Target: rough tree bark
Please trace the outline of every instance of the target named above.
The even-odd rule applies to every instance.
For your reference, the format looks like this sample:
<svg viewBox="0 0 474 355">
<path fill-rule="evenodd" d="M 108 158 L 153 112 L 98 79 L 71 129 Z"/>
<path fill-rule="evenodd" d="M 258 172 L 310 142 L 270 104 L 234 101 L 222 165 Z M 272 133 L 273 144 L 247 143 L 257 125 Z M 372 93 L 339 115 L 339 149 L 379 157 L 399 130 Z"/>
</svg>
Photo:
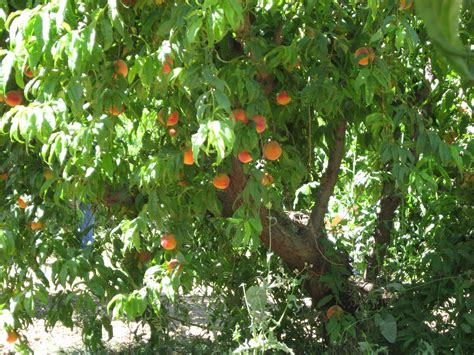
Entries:
<svg viewBox="0 0 474 355">
<path fill-rule="evenodd" d="M 262 207 L 260 213 L 263 229 L 260 238 L 261 242 L 279 256 L 291 270 L 301 270 L 307 267 L 309 277 L 306 287 L 315 304 L 326 295 L 330 289 L 318 279 L 327 272 L 329 265 L 329 259 L 325 255 L 325 250 L 319 239 L 326 234 L 324 228 L 324 216 L 327 212 L 328 202 L 334 190 L 343 156 L 344 148 L 344 138 L 347 124 L 344 120 L 336 124 L 334 131 L 334 143 L 331 149 L 327 168 L 322 178 L 316 200 L 316 204 L 312 212 L 311 223 L 307 226 L 297 223 L 286 216 L 282 211 L 274 210 L 268 210 Z M 225 216 L 231 216 L 242 203 L 241 195 L 247 182 L 247 178 L 240 163 L 237 159 L 233 159 L 230 177 L 232 182 L 229 188 L 221 195 L 221 199 Z"/>
</svg>

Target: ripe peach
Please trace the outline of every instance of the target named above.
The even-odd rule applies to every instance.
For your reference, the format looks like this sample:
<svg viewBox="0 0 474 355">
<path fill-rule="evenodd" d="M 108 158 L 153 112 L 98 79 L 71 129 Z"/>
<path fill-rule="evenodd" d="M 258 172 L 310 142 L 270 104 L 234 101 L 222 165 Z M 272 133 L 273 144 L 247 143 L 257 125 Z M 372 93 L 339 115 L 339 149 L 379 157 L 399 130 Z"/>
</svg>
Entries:
<svg viewBox="0 0 474 355">
<path fill-rule="evenodd" d="M 188 186 L 188 182 L 184 180 L 178 181 L 178 186 L 184 187 Z"/>
<path fill-rule="evenodd" d="M 161 108 L 157 115 L 158 120 L 160 124 L 164 125 L 165 124 L 164 119 L 164 110 L 162 109 Z"/>
<path fill-rule="evenodd" d="M 291 96 L 285 91 L 281 91 L 277 94 L 276 99 L 277 103 L 280 105 L 288 105 L 292 100 Z"/>
<path fill-rule="evenodd" d="M 221 173 L 214 177 L 213 182 L 214 187 L 217 189 L 223 190 L 227 189 L 230 183 L 230 179 L 228 175 Z"/>
<path fill-rule="evenodd" d="M 278 142 L 274 141 L 269 141 L 264 145 L 263 152 L 264 157 L 269 160 L 276 160 L 280 157 L 282 153 L 282 149 Z"/>
<path fill-rule="evenodd" d="M 176 248 L 176 240 L 174 235 L 172 234 L 166 234 L 161 237 L 161 241 L 160 242 L 162 247 L 166 250 L 172 250 Z"/>
<path fill-rule="evenodd" d="M 329 307 L 327 311 L 326 310 L 326 315 L 328 319 L 329 319 L 334 316 L 338 317 L 342 315 L 343 314 L 343 310 L 340 306 L 336 305 L 332 305 L 334 306 Z"/>
<path fill-rule="evenodd" d="M 374 51 L 372 48 L 368 47 L 363 47 L 356 50 L 355 54 L 354 54 L 357 59 L 358 57 L 358 63 L 361 65 L 367 65 L 375 60 L 375 56 Z"/>
<path fill-rule="evenodd" d="M 167 121 L 167 126 L 173 126 L 177 124 L 179 120 L 179 113 L 176 111 L 174 111 L 168 116 Z"/>
<path fill-rule="evenodd" d="M 32 222 L 30 225 L 31 229 L 34 231 L 35 231 L 43 229 L 44 225 L 41 221 L 37 221 L 39 222 Z"/>
<path fill-rule="evenodd" d="M 266 120 L 264 116 L 260 115 L 256 115 L 252 118 L 256 125 L 256 129 L 257 133 L 261 133 L 265 131 L 266 127 Z"/>
<path fill-rule="evenodd" d="M 22 102 L 23 101 L 22 92 L 18 90 L 14 90 L 6 93 L 6 99 L 5 101 L 8 106 L 13 107 L 17 105 L 20 105 Z"/>
<path fill-rule="evenodd" d="M 241 123 L 246 124 L 248 123 L 248 119 L 245 110 L 241 109 L 236 109 L 232 111 L 232 116 L 231 116 L 234 120 L 238 122 L 243 122 Z"/>
<path fill-rule="evenodd" d="M 109 107 L 109 113 L 114 116 L 118 116 L 124 112 L 124 107 L 125 106 L 121 105 L 119 110 L 116 105 L 113 105 Z"/>
<path fill-rule="evenodd" d="M 171 137 L 175 137 L 177 134 L 177 133 L 176 129 L 172 128 L 170 128 L 169 130 L 168 128 L 168 133 Z"/>
<path fill-rule="evenodd" d="M 167 75 L 171 72 L 171 68 L 169 64 L 168 63 L 164 63 L 163 66 L 163 72 L 166 76 Z"/>
<path fill-rule="evenodd" d="M 139 261 L 143 263 L 147 263 L 151 258 L 151 253 L 147 250 L 142 250 L 138 253 L 137 257 L 138 256 Z"/>
<path fill-rule="evenodd" d="M 34 73 L 33 73 L 28 65 L 25 65 L 24 68 L 24 75 L 29 78 L 33 78 L 34 77 Z"/>
<path fill-rule="evenodd" d="M 126 63 L 123 60 L 119 59 L 114 62 L 115 71 L 113 75 L 113 78 L 117 78 L 118 75 L 122 75 L 123 77 L 127 77 L 128 73 L 128 67 Z"/>
<path fill-rule="evenodd" d="M 251 155 L 250 154 L 247 150 L 243 150 L 238 154 L 238 158 L 240 162 L 245 163 L 243 164 L 251 162 L 253 160 Z"/>
<path fill-rule="evenodd" d="M 17 201 L 18 202 L 18 206 L 22 209 L 28 208 L 27 207 L 28 205 L 26 201 L 21 197 L 19 197 Z"/>
<path fill-rule="evenodd" d="M 7 172 L 3 172 L 5 173 L 1 173 L 0 176 L 0 180 L 3 181 L 7 181 L 9 176 L 9 173 Z"/>
<path fill-rule="evenodd" d="M 194 160 L 192 148 L 189 148 L 185 150 L 184 154 L 183 163 L 186 165 L 192 165 L 194 164 Z"/>
<path fill-rule="evenodd" d="M 272 184 L 273 184 L 274 179 L 272 175 L 266 172 L 265 172 L 261 180 L 261 184 L 264 186 L 268 186 Z"/>
<path fill-rule="evenodd" d="M 7 343 L 11 344 L 15 343 L 18 339 L 18 334 L 17 332 L 13 330 L 9 330 L 8 332 L 7 330 L 7 340 L 6 338 Z"/>
</svg>

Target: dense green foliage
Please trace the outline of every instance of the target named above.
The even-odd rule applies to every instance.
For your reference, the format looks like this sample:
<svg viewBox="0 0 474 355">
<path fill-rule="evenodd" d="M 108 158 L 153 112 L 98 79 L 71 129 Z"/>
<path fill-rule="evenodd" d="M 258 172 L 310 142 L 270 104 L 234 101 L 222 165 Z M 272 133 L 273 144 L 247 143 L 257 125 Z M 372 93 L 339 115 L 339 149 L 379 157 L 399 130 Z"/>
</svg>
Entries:
<svg viewBox="0 0 474 355">
<path fill-rule="evenodd" d="M 472 42 L 473 32 L 472 1 L 429 1 L 403 2 L 383 0 L 307 1 L 262 0 L 138 1 L 100 0 L 0 1 L 0 93 L 4 102 L 13 90 L 22 92 L 22 105 L 0 104 L 0 326 L 19 331 L 32 321 L 37 304 L 48 305 L 47 326 L 77 324 L 72 314 L 80 314 L 86 346 L 98 350 L 104 330 L 111 332 L 111 318 L 119 317 L 151 324 L 153 349 L 176 347 L 170 313 L 186 322 L 186 294 L 206 289 L 214 341 L 188 345 L 218 352 L 278 349 L 282 351 L 352 353 L 472 353 L 474 325 L 473 263 L 474 243 L 474 154 Z M 333 129 L 340 121 L 348 121 L 344 157 L 326 218 L 327 236 L 337 250 L 350 255 L 353 272 L 350 282 L 360 283 L 375 243 L 373 237 L 385 183 L 391 185 L 400 199 L 389 244 L 372 292 L 361 295 L 355 308 L 328 320 L 323 311 L 347 296 L 347 272 L 335 266 L 321 278 L 332 292 L 311 307 L 305 302 L 305 271 L 291 271 L 258 240 L 263 227 L 259 211 L 265 208 L 308 215 L 315 207 L 315 197 L 334 142 Z M 217 173 L 232 173 L 232 160 L 244 149 L 255 159 L 243 168 L 249 179 L 241 194 L 243 203 L 231 206 L 232 216 L 225 215 L 223 193 L 212 185 Z M 276 161 L 261 158 L 263 145 L 270 139 L 280 142 L 283 155 Z M 94 242 L 84 247 L 83 240 L 89 229 L 81 227 L 88 205 L 94 214 Z M 168 232 L 176 235 L 177 250 L 163 250 L 159 238 Z M 243 107 L 250 123 L 233 121 L 231 111 Z M 257 134 L 253 115 L 266 116 L 266 131 Z M 374 55 L 361 65 L 362 56 L 353 54 L 360 48 L 370 48 Z M 285 90 L 293 100 L 287 105 L 277 104 L 276 95 Z M 195 165 L 183 165 L 184 151 L 192 147 Z M 119 58 L 127 64 L 128 75 L 115 74 Z M 275 181 L 270 187 L 261 185 L 263 173 L 270 173 Z M 176 259 L 184 268 L 168 271 L 170 259 Z M 165 121 L 176 111 L 180 119 L 173 127 Z M 28 351 L 26 338 L 16 344 L 18 350 Z M 99 305 L 107 305 L 107 313 L 98 312 Z"/>
</svg>

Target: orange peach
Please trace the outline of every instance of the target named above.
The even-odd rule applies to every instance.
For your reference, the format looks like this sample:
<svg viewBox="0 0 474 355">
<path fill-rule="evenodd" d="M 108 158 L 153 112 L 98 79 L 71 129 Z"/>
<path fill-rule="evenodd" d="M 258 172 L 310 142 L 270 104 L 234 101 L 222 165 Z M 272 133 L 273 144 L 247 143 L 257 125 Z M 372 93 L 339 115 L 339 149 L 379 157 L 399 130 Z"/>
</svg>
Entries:
<svg viewBox="0 0 474 355">
<path fill-rule="evenodd" d="M 375 56 L 374 51 L 372 48 L 368 47 L 364 47 L 357 49 L 354 55 L 358 60 L 359 65 L 367 65 L 375 60 Z"/>
<path fill-rule="evenodd" d="M 24 75 L 29 78 L 33 78 L 34 77 L 34 73 L 33 73 L 28 65 L 25 65 L 24 68 Z"/>
<path fill-rule="evenodd" d="M 169 130 L 168 128 L 168 133 L 171 137 L 175 137 L 177 134 L 177 133 L 176 129 L 172 128 L 170 128 Z"/>
<path fill-rule="evenodd" d="M 253 160 L 251 155 L 250 154 L 247 150 L 243 150 L 238 154 L 238 158 L 240 162 L 245 163 L 243 164 L 251 162 Z"/>
<path fill-rule="evenodd" d="M 18 206 L 22 209 L 26 209 L 28 205 L 26 201 L 21 197 L 19 197 L 17 201 L 18 202 Z"/>
<path fill-rule="evenodd" d="M 230 179 L 228 175 L 221 173 L 214 177 L 213 182 L 214 187 L 217 189 L 223 190 L 227 189 L 230 183 Z"/>
<path fill-rule="evenodd" d="M 21 91 L 17 90 L 13 90 L 6 93 L 6 97 L 5 101 L 8 106 L 13 107 L 21 104 L 23 100 L 23 96 Z"/>
<path fill-rule="evenodd" d="M 166 76 L 167 75 L 171 72 L 171 68 L 169 64 L 168 63 L 164 63 L 163 66 L 163 72 Z"/>
<path fill-rule="evenodd" d="M 186 165 L 193 165 L 194 163 L 193 151 L 192 148 L 189 148 L 185 150 L 184 154 L 183 163 Z"/>
<path fill-rule="evenodd" d="M 172 250 L 176 248 L 176 239 L 174 235 L 172 234 L 164 234 L 161 238 L 160 242 L 162 247 L 166 250 Z"/>
<path fill-rule="evenodd" d="M 278 142 L 274 141 L 269 141 L 264 145 L 263 152 L 264 157 L 269 160 L 278 160 L 282 153 L 282 149 Z"/>
<path fill-rule="evenodd" d="M 115 71 L 113 75 L 113 78 L 115 78 L 119 75 L 122 75 L 123 77 L 127 77 L 128 73 L 128 67 L 126 63 L 123 60 L 119 59 L 114 62 Z"/>
<path fill-rule="evenodd" d="M 0 175 L 0 179 L 1 181 L 5 181 L 8 180 L 9 176 L 9 173 L 7 172 L 2 173 Z"/>
<path fill-rule="evenodd" d="M 288 105 L 292 100 L 291 96 L 285 91 L 281 91 L 277 94 L 276 99 L 277 103 L 280 105 Z"/>
<path fill-rule="evenodd" d="M 37 221 L 39 222 L 33 222 L 30 224 L 30 228 L 34 231 L 40 230 L 43 229 L 44 225 L 41 221 Z"/>
<path fill-rule="evenodd" d="M 256 115 L 252 118 L 256 125 L 256 129 L 257 133 L 261 133 L 265 131 L 266 127 L 266 120 L 264 116 L 260 115 Z"/>
<path fill-rule="evenodd" d="M 167 126 L 173 126 L 177 124 L 179 120 L 179 113 L 176 111 L 174 111 L 168 116 L 167 121 Z"/>
<path fill-rule="evenodd" d="M 11 344 L 15 343 L 18 339 L 18 334 L 17 332 L 13 330 L 9 330 L 8 332 L 7 330 L 7 340 L 6 338 L 7 343 Z"/>
<path fill-rule="evenodd" d="M 124 112 L 124 107 L 125 106 L 121 105 L 119 110 L 116 105 L 113 105 L 109 107 L 109 113 L 114 116 L 118 116 Z"/>
<path fill-rule="evenodd" d="M 232 111 L 232 115 L 231 117 L 237 122 L 243 122 L 241 123 L 246 124 L 248 123 L 248 119 L 245 110 L 241 109 L 236 109 Z"/>
</svg>

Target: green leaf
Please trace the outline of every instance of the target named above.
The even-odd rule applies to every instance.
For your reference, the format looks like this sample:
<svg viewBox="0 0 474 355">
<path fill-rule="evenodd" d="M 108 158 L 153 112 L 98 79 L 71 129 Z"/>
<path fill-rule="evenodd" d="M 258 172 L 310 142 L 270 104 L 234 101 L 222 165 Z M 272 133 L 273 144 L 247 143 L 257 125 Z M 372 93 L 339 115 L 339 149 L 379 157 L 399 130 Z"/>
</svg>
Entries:
<svg viewBox="0 0 474 355">
<path fill-rule="evenodd" d="M 192 20 L 191 24 L 187 26 L 187 35 L 186 37 L 190 45 L 195 41 L 200 30 L 202 26 L 202 18 L 197 16 L 196 16 L 192 18 Z"/>
<path fill-rule="evenodd" d="M 108 0 L 109 15 L 112 21 L 112 24 L 114 28 L 115 27 L 122 37 L 124 36 L 124 25 L 117 8 L 117 0 Z"/>
<path fill-rule="evenodd" d="M 383 312 L 385 313 L 377 313 L 375 316 L 375 323 L 379 328 L 381 333 L 385 338 L 385 339 L 391 343 L 395 343 L 397 336 L 397 326 L 396 319 L 389 313 Z"/>
<path fill-rule="evenodd" d="M 230 126 L 229 123 L 221 121 L 210 121 L 208 124 L 208 145 L 212 146 L 217 152 L 217 157 L 216 164 L 219 165 L 225 157 L 231 153 L 234 145 L 235 137 L 234 132 Z"/>
<path fill-rule="evenodd" d="M 267 304 L 267 295 L 266 290 L 264 287 L 256 286 L 252 286 L 247 289 L 245 293 L 246 297 L 246 299 L 251 309 L 251 310 L 262 313 L 264 312 Z"/>
<path fill-rule="evenodd" d="M 236 0 L 222 0 L 222 4 L 226 18 L 231 27 L 234 31 L 238 30 L 241 25 L 243 21 L 243 10 L 241 4 Z"/>
<path fill-rule="evenodd" d="M 429 0 L 416 0 L 415 4 L 417 12 L 423 19 L 429 36 L 439 51 L 441 51 L 455 70 L 466 79 L 471 82 L 474 81 L 474 68 L 471 64 L 474 57 L 474 53 L 464 48 L 459 35 L 460 12 L 463 0 L 439 0 L 435 1 Z"/>
<path fill-rule="evenodd" d="M 80 116 L 82 113 L 82 99 L 83 93 L 82 86 L 79 80 L 77 79 L 71 79 L 68 84 L 66 88 L 66 92 L 68 96 L 70 102 L 70 106 L 72 109 L 73 114 L 76 116 Z"/>
<path fill-rule="evenodd" d="M 200 148 L 205 142 L 207 139 L 208 132 L 208 128 L 206 124 L 200 124 L 200 126 L 197 133 L 193 134 L 192 137 L 192 143 L 193 155 L 195 163 L 198 165 L 198 156 Z"/>
<path fill-rule="evenodd" d="M 6 91 L 7 84 L 15 61 L 15 56 L 13 52 L 8 52 L 4 58 L 3 59 L 1 64 L 0 77 L 1 84 L 0 85 L 0 94 L 2 94 L 3 95 Z"/>
</svg>

